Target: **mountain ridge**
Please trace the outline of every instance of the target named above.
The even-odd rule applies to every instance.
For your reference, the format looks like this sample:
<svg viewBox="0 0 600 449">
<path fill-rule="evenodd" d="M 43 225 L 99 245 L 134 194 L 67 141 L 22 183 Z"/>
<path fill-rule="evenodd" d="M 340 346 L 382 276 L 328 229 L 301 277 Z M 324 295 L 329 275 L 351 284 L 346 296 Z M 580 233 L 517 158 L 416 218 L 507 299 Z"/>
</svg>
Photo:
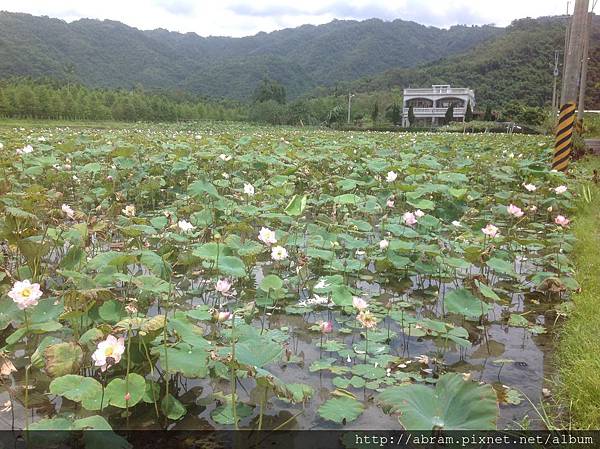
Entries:
<svg viewBox="0 0 600 449">
<path fill-rule="evenodd" d="M 141 30 L 113 20 L 79 19 L 69 23 L 64 20 L 2 11 L 0 18 L 0 77 L 19 76 L 48 76 L 65 79 L 65 66 L 73 65 L 75 79 L 91 87 L 132 88 L 138 84 L 151 89 L 180 89 L 207 96 L 248 100 L 259 81 L 267 76 L 284 84 L 290 97 L 297 97 L 318 86 L 333 85 L 337 82 L 354 80 L 395 67 L 411 67 L 437 59 L 442 56 L 463 52 L 477 44 L 502 34 L 505 29 L 491 26 L 454 26 L 446 30 L 402 20 L 384 21 L 380 19 L 357 20 L 337 20 L 321 25 L 307 25 L 244 37 L 204 37 L 194 33 L 180 33 L 161 29 Z"/>
</svg>

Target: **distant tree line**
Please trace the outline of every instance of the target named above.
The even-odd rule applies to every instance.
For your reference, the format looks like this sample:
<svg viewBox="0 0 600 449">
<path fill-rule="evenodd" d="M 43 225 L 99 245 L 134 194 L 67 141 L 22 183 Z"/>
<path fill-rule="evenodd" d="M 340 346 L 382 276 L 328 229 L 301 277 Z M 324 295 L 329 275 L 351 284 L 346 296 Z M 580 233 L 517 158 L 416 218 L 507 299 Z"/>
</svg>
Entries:
<svg viewBox="0 0 600 449">
<path fill-rule="evenodd" d="M 230 100 L 203 99 L 181 92 L 149 92 L 140 87 L 130 90 L 95 89 L 64 81 L 45 79 L 18 78 L 0 81 L 0 117 L 75 120 L 158 121 L 166 122 L 188 120 L 241 120 L 276 125 L 347 127 L 348 108 L 348 93 L 313 97 L 304 97 L 288 102 L 284 86 L 278 82 L 270 79 L 263 79 L 255 88 L 252 102 L 244 104 Z M 350 118 L 350 126 L 362 128 L 399 126 L 402 121 L 402 101 L 399 88 L 388 91 L 357 93 L 353 96 Z M 500 114 L 500 119 L 531 125 L 541 125 L 548 113 L 543 109 L 524 105 L 514 99 L 505 105 Z M 444 123 L 451 123 L 454 119 L 453 106 L 446 111 Z M 409 108 L 407 120 L 411 126 L 415 126 L 414 108 Z M 489 121 L 496 119 L 488 104 L 483 119 Z M 465 121 L 473 119 L 473 110 L 469 101 Z"/>
<path fill-rule="evenodd" d="M 185 94 L 167 94 L 147 92 L 140 88 L 129 90 L 92 89 L 81 85 L 51 80 L 36 80 L 20 78 L 0 81 L 0 117 L 47 119 L 139 121 L 171 121 L 209 119 L 216 120 L 245 120 L 246 108 L 229 100 L 220 102 L 195 98 Z"/>
</svg>

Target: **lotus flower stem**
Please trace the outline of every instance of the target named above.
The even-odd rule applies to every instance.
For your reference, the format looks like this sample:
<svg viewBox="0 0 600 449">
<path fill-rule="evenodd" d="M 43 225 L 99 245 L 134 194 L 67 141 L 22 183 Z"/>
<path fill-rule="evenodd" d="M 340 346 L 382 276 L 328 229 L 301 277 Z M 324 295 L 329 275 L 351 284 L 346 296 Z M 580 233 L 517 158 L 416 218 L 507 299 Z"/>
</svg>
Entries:
<svg viewBox="0 0 600 449">
<path fill-rule="evenodd" d="M 264 395 L 261 399 L 260 404 L 260 409 L 258 425 L 258 431 L 262 430 L 262 428 L 264 409 L 266 404 L 268 391 L 268 387 L 265 387 Z"/>
<path fill-rule="evenodd" d="M 233 312 L 232 319 L 232 330 L 231 334 L 232 344 L 231 374 L 232 392 L 232 413 L 234 421 L 235 429 L 239 430 L 238 424 L 237 413 L 236 395 L 237 387 L 237 379 L 235 365 L 235 345 L 236 341 L 235 328 L 235 312 Z"/>
<path fill-rule="evenodd" d="M 103 409 L 103 401 L 105 393 L 105 389 L 107 378 L 107 369 L 106 371 L 105 369 L 103 377 L 101 374 L 102 384 L 102 391 L 100 407 L 100 411 L 104 410 Z"/>
<path fill-rule="evenodd" d="M 129 383 L 130 363 L 131 359 L 130 355 L 131 335 L 130 336 L 131 330 L 131 322 L 128 327 L 127 336 L 127 359 L 126 372 L 126 376 L 125 380 L 126 386 L 125 390 L 126 390 L 125 402 L 126 406 L 126 427 L 129 428 L 129 415 L 130 417 L 129 408 Z"/>
<path fill-rule="evenodd" d="M 168 402 L 169 392 L 169 368 L 168 361 L 167 340 L 168 336 L 167 331 L 168 307 L 172 292 L 172 283 L 170 280 L 169 285 L 169 291 L 167 301 L 165 308 L 165 315 L 163 329 L 163 342 L 165 365 L 164 369 L 165 377 L 165 398 Z M 168 421 L 168 419 L 165 415 L 165 428 Z"/>
<path fill-rule="evenodd" d="M 148 352 L 147 346 L 142 337 L 140 340 L 144 349 L 144 352 L 150 366 L 150 371 L 152 376 L 154 376 L 154 366 L 152 361 Z M 153 387 L 150 388 L 154 405 L 156 416 L 158 420 L 159 418 L 159 414 L 157 402 L 155 395 L 155 392 Z"/>
<path fill-rule="evenodd" d="M 25 418 L 25 427 L 26 435 L 28 435 L 29 421 L 28 393 L 29 389 L 29 370 L 31 365 L 28 364 L 25 368 L 25 375 L 24 396 Z"/>
<path fill-rule="evenodd" d="M 366 365 L 368 353 L 368 327 L 365 327 L 365 353 L 364 362 Z"/>
<path fill-rule="evenodd" d="M 25 412 L 25 429 L 28 435 L 29 419 L 28 412 L 29 410 L 28 405 L 29 377 L 29 370 L 31 365 L 29 363 L 25 368 L 24 402 Z M 26 329 L 26 336 L 29 332 L 29 325 L 27 313 L 26 309 L 23 310 L 24 316 L 24 321 Z M 27 353 L 28 340 L 28 336 L 25 345 L 25 352 Z"/>
</svg>

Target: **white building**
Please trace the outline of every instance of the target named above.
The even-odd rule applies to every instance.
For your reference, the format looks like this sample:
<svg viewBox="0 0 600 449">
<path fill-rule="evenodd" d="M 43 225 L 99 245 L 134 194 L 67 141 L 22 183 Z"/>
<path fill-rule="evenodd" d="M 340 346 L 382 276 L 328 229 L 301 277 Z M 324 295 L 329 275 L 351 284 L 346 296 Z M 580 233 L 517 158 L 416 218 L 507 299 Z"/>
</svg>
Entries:
<svg viewBox="0 0 600 449">
<path fill-rule="evenodd" d="M 410 106 L 412 106 L 415 119 L 413 126 L 438 126 L 443 124 L 447 109 L 452 103 L 454 106 L 454 111 L 453 116 L 455 121 L 464 121 L 465 114 L 468 102 L 470 103 L 472 111 L 475 106 L 475 101 L 474 90 L 467 88 L 453 88 L 449 85 L 434 85 L 430 88 L 412 88 L 404 89 L 403 108 L 403 116 L 402 123 L 403 127 L 409 127 L 408 113 Z"/>
</svg>

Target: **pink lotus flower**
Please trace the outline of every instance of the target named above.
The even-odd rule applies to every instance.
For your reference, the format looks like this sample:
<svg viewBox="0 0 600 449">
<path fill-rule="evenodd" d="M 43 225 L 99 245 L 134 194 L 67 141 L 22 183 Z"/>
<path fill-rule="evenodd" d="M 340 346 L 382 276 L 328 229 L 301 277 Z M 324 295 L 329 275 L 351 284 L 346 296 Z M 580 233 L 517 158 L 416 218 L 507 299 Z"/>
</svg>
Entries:
<svg viewBox="0 0 600 449">
<path fill-rule="evenodd" d="M 425 214 L 424 212 L 419 209 L 415 211 L 414 214 L 417 218 L 420 218 L 424 216 Z"/>
<path fill-rule="evenodd" d="M 389 208 L 393 208 L 394 206 L 394 200 L 390 199 L 388 199 L 386 203 L 386 206 Z"/>
<path fill-rule="evenodd" d="M 319 323 L 319 326 L 320 330 L 323 334 L 327 334 L 332 332 L 333 330 L 333 325 L 331 321 L 323 321 Z"/>
<path fill-rule="evenodd" d="M 510 204 L 507 208 L 507 212 L 517 218 L 523 217 L 524 213 L 521 208 L 517 207 L 516 205 Z"/>
<path fill-rule="evenodd" d="M 496 237 L 500 234 L 498 228 L 492 224 L 488 224 L 485 228 L 482 228 L 482 232 L 486 235 L 492 238 Z"/>
<path fill-rule="evenodd" d="M 100 367 L 101 371 L 104 372 L 110 367 L 120 362 L 122 355 L 125 352 L 124 337 L 117 338 L 110 334 L 106 339 L 98 344 L 96 351 L 92 354 L 92 358 L 94 361 L 94 365 Z"/>
<path fill-rule="evenodd" d="M 124 397 L 125 401 L 127 402 L 131 400 L 131 396 L 129 392 L 127 392 Z"/>
<path fill-rule="evenodd" d="M 402 219 L 406 225 L 410 226 L 414 226 L 417 222 L 417 220 L 415 214 L 410 212 L 407 212 L 403 214 Z"/>
<path fill-rule="evenodd" d="M 215 289 L 222 294 L 225 295 L 230 291 L 232 285 L 230 281 L 226 279 L 221 279 L 216 282 Z"/>
<path fill-rule="evenodd" d="M 9 292 L 8 295 L 17 305 L 17 306 L 21 311 L 38 304 L 38 300 L 43 294 L 38 283 L 31 283 L 28 279 L 23 281 L 16 281 L 13 287 Z"/>
<path fill-rule="evenodd" d="M 570 222 L 571 221 L 567 218 L 561 215 L 558 215 L 554 220 L 556 224 L 561 226 L 564 227 L 568 226 L 568 225 Z"/>
<path fill-rule="evenodd" d="M 70 206 L 66 204 L 62 204 L 61 208 L 62 212 L 66 214 L 68 218 L 73 219 L 74 219 L 74 212 L 72 208 Z"/>
<path fill-rule="evenodd" d="M 232 313 L 228 311 L 221 311 L 215 310 L 213 313 L 213 320 L 219 323 L 221 323 L 228 320 L 232 317 Z"/>
</svg>

